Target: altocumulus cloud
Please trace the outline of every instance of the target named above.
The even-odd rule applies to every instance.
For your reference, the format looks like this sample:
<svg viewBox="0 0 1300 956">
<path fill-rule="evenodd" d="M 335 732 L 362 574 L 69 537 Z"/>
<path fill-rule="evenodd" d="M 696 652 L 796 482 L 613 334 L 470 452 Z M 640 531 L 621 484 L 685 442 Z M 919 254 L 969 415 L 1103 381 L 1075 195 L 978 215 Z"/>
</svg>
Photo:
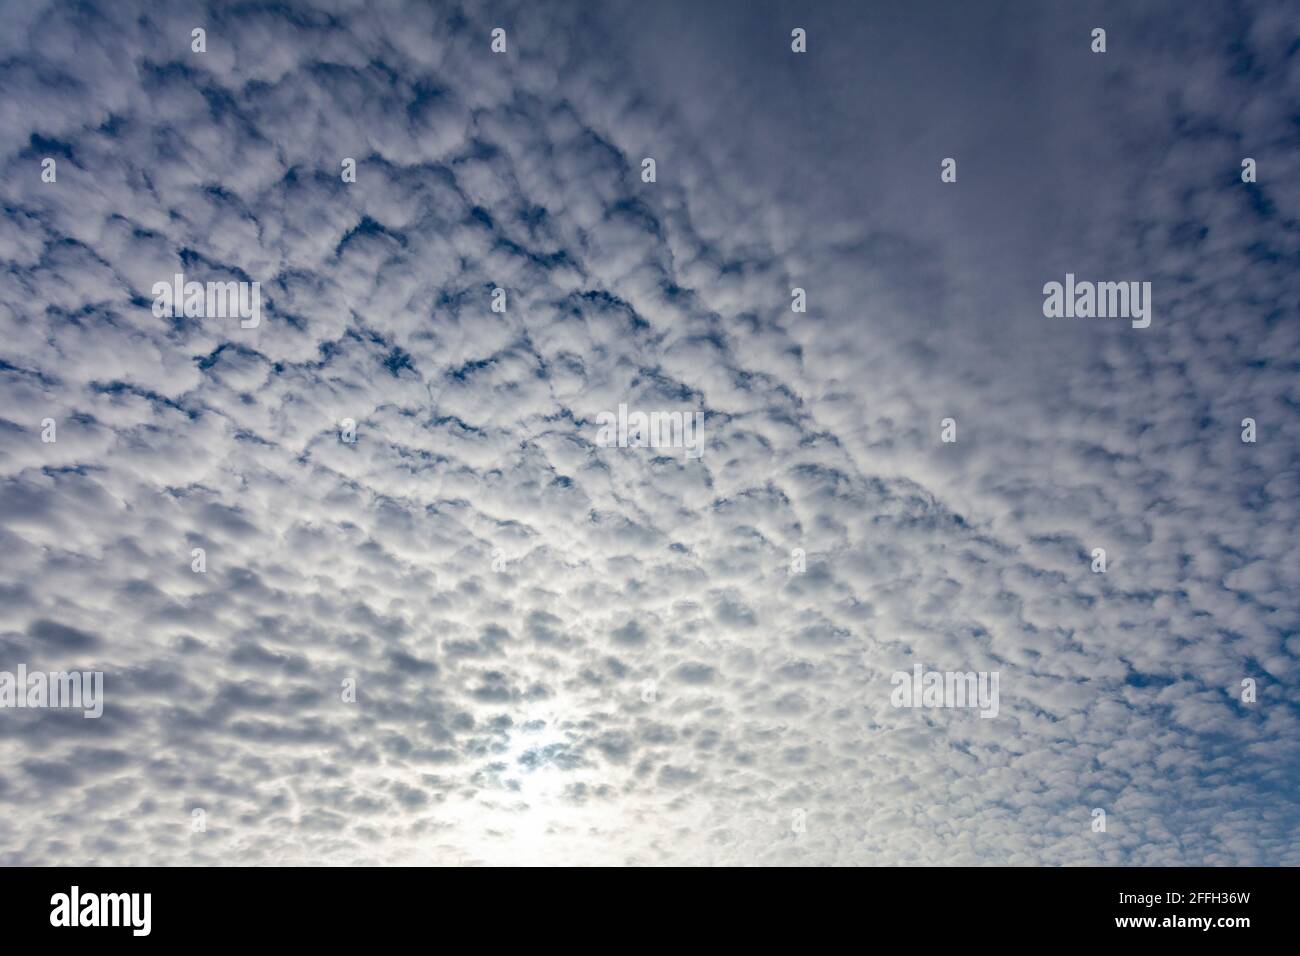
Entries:
<svg viewBox="0 0 1300 956">
<path fill-rule="evenodd" d="M 1297 255 L 1296 23 L 1282 5 L 1097 4 L 1084 11 L 924 4 L 868 16 L 858 5 L 752 4 L 120 4 L 9 3 L 0 8 L 0 514 L 0 666 L 104 672 L 104 716 L 30 708 L 0 712 L 0 861 L 7 863 L 1300 863 L 1297 726 Z M 1151 327 L 1044 318 L 1040 287 L 1066 273 L 1152 281 Z M 999 715 L 891 707 L 890 674 L 923 668 L 1001 673 Z M 598 444 L 597 419 L 620 406 L 705 413 L 704 455 Z M 179 273 L 198 282 L 259 282 L 261 322 L 154 313 L 152 287 Z M 1088 50 L 1095 25 L 1109 29 L 1108 53 Z M 808 53 L 790 52 L 791 27 L 808 29 Z M 1258 159 L 1258 183 L 1239 180 L 1242 157 Z M 957 183 L 940 182 L 942 158 L 957 158 Z M 1258 421 L 1258 442 L 1240 441 L 1242 418 Z"/>
</svg>

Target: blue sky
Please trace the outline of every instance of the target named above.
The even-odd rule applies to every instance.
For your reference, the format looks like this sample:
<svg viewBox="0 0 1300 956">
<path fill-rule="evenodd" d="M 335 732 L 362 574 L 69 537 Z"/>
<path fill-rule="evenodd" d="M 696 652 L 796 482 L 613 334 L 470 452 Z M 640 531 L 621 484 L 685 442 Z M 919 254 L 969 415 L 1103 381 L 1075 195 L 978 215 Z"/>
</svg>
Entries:
<svg viewBox="0 0 1300 956">
<path fill-rule="evenodd" d="M 1297 456 L 1300 20 L 1285 3 L 569 3 L 84 4 L 0 2 L 0 192 L 0 666 L 104 671 L 104 717 L 54 710 L 0 710 L 0 861 L 11 864 L 343 863 L 1296 865 L 1300 833 L 1297 704 L 1300 460 Z M 1065 278 L 1152 282 L 1152 323 L 1044 317 L 1042 285 Z M 1000 673 L 999 715 L 891 707 L 891 674 L 926 669 Z M 602 446 L 596 420 L 619 408 L 705 413 L 706 452 Z M 191 280 L 259 282 L 261 319 L 155 316 L 152 287 L 181 271 Z M 793 28 L 807 30 L 807 54 L 790 51 Z M 957 159 L 957 182 L 940 182 L 943 158 Z"/>
</svg>

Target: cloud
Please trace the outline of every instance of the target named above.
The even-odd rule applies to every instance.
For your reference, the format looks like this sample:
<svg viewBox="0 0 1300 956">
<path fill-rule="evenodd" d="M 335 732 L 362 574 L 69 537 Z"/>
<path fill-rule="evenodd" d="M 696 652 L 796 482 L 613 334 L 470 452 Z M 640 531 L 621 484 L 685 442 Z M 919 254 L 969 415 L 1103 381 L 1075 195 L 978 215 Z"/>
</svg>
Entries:
<svg viewBox="0 0 1300 956">
<path fill-rule="evenodd" d="M 0 671 L 28 665 L 105 672 L 103 719 L 45 709 L 0 712 L 0 862 L 49 863 L 1296 864 L 1297 493 L 1294 73 L 1277 8 L 1100 5 L 1112 51 L 1090 55 L 1081 13 L 997 13 L 937 4 L 879 15 L 776 4 L 568 6 L 339 3 L 274 7 L 31 4 L 3 9 L 0 249 Z M 1152 327 L 1042 317 L 1041 286 L 1067 273 L 1153 282 Z M 999 716 L 890 706 L 891 673 L 925 669 L 1001 672 Z M 180 271 L 193 280 L 260 282 L 263 320 L 154 316 L 151 287 Z M 619 407 L 705 413 L 705 454 L 600 444 L 597 417 Z M 797 62 L 786 39 L 799 16 L 810 52 Z M 1239 182 L 1241 156 L 1259 158 L 1260 183 Z M 958 183 L 939 183 L 939 159 L 958 158 Z M 493 27 L 509 30 L 509 54 L 490 53 Z M 1258 443 L 1240 441 L 1241 418 L 1259 422 Z M 790 311 L 793 287 L 807 290 L 808 313 Z M 940 442 L 940 420 L 952 416 L 959 441 Z M 1241 701 L 1242 678 L 1258 681 L 1258 702 Z M 1108 832 L 1092 833 L 1092 808 L 1106 809 Z M 207 29 L 207 53 L 191 52 L 194 27 Z"/>
</svg>

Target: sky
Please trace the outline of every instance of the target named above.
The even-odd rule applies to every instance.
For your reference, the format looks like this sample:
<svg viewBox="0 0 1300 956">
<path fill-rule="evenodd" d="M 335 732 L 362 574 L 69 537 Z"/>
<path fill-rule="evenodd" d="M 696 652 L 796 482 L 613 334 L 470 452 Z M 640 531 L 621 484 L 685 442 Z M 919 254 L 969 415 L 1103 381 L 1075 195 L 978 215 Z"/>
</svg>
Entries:
<svg viewBox="0 0 1300 956">
<path fill-rule="evenodd" d="M 1300 865 L 1300 393 L 1300 13 L 1288 2 L 857 2 L 85 3 L 0 0 L 0 671 L 102 672 L 103 716 L 66 708 L 0 708 L 0 863 L 8 865 Z M 1044 284 L 1077 280 L 1150 282 L 1150 323 L 1044 315 Z M 598 422 L 619 409 L 703 414 L 702 453 L 602 442 Z M 895 707 L 893 674 L 997 673 L 997 716 L 961 707 Z M 155 283 L 258 282 L 259 320 L 158 310 Z"/>
</svg>

